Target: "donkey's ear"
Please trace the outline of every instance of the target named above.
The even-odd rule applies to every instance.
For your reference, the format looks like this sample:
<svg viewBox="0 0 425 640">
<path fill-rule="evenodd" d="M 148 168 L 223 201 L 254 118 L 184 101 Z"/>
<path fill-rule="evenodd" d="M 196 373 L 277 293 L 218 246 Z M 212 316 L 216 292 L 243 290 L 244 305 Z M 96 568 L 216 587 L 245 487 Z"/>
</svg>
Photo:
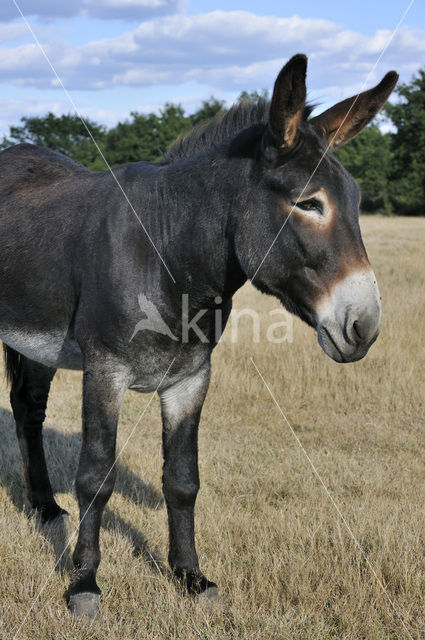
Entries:
<svg viewBox="0 0 425 640">
<path fill-rule="evenodd" d="M 314 127 L 325 134 L 330 148 L 335 148 L 344 144 L 359 133 L 374 117 L 388 98 L 395 86 L 399 76 L 395 71 L 389 71 L 376 87 L 344 100 L 309 121 Z"/>
<path fill-rule="evenodd" d="M 294 143 L 299 123 L 303 113 L 306 97 L 306 88 L 305 81 L 307 65 L 307 57 L 302 54 L 297 54 L 290 59 L 280 72 L 275 83 L 270 108 L 268 128 L 269 136 L 276 145 L 280 147 L 291 147 Z"/>
</svg>

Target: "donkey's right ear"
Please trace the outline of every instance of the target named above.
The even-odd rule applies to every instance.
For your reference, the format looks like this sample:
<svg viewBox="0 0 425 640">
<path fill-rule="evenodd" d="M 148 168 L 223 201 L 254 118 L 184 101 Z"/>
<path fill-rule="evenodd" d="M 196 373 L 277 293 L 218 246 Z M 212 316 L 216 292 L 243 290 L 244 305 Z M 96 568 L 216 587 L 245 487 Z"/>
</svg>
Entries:
<svg viewBox="0 0 425 640">
<path fill-rule="evenodd" d="M 296 139 L 298 127 L 303 114 L 306 98 L 306 86 L 305 82 L 307 66 L 307 57 L 303 54 L 297 54 L 290 59 L 280 72 L 275 83 L 270 107 L 269 120 L 266 134 L 267 140 L 266 144 L 285 149 L 293 146 Z"/>
</svg>

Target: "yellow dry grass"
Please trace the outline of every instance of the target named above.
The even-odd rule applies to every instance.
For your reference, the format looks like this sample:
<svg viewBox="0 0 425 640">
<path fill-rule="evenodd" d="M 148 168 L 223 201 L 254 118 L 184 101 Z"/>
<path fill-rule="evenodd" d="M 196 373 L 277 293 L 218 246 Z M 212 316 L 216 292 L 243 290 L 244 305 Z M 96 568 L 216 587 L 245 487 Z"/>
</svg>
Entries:
<svg viewBox="0 0 425 640">
<path fill-rule="evenodd" d="M 214 354 L 214 371 L 200 429 L 201 489 L 197 504 L 197 539 L 201 565 L 207 576 L 219 583 L 224 609 L 211 612 L 181 594 L 161 570 L 167 555 L 166 513 L 161 495 L 161 433 L 158 401 L 155 397 L 121 457 L 116 490 L 106 510 L 101 535 L 102 561 L 98 579 L 103 592 L 100 617 L 91 622 L 71 619 L 62 600 L 70 575 L 56 571 L 52 532 L 41 530 L 25 508 L 19 457 L 5 383 L 1 386 L 0 491 L 0 639 L 58 640 L 178 639 L 296 640 L 425 638 L 425 551 L 424 495 L 425 401 L 424 254 L 425 220 L 371 217 L 361 221 L 368 251 L 380 284 L 383 301 L 382 335 L 365 360 L 351 365 L 336 365 L 321 352 L 312 330 L 295 321 L 293 344 L 272 345 L 263 340 L 253 345 L 248 318 L 236 345 L 225 339 Z M 51 475 L 59 503 L 70 511 L 72 523 L 77 525 L 77 506 L 71 490 L 79 448 L 81 375 L 60 371 L 53 385 L 44 435 Z M 252 364 L 252 356 L 372 566 L 375 576 L 335 509 Z M 122 447 L 149 397 L 128 392 L 122 411 L 117 447 Z M 234 299 L 237 309 L 249 305 L 261 312 L 263 324 L 277 321 L 267 314 L 277 303 L 246 285 Z"/>
</svg>

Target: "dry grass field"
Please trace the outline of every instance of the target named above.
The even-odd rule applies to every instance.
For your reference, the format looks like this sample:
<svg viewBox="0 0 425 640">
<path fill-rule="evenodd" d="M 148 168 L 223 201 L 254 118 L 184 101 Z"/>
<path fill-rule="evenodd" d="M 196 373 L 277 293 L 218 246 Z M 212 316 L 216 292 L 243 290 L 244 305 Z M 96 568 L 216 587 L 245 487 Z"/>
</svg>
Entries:
<svg viewBox="0 0 425 640">
<path fill-rule="evenodd" d="M 54 570 L 61 533 L 41 529 L 25 505 L 21 466 L 5 382 L 0 386 L 0 638 L 42 640 L 164 639 L 199 640 L 329 640 L 425 638 L 425 259 L 424 255 L 425 219 L 367 217 L 361 221 L 367 248 L 378 278 L 383 300 L 383 320 L 380 338 L 363 362 L 338 366 L 322 353 L 313 331 L 295 320 L 293 343 L 269 344 L 265 339 L 266 325 L 277 321 L 267 313 L 279 304 L 246 285 L 234 299 L 237 310 L 249 305 L 262 313 L 261 343 L 252 344 L 249 318 L 245 319 L 238 344 L 232 344 L 227 335 L 214 354 L 212 382 L 203 413 L 200 432 L 201 489 L 197 504 L 197 540 L 202 569 L 221 589 L 223 608 L 211 611 L 181 594 L 164 569 L 167 553 L 166 511 L 161 494 L 161 431 L 158 398 L 153 400 L 120 458 L 116 490 L 106 510 L 101 531 L 102 561 L 98 579 L 103 592 L 100 616 L 93 621 L 72 620 L 62 598 L 70 577 L 66 570 Z M 69 511 L 73 525 L 77 525 L 77 506 L 72 491 L 80 441 L 81 375 L 61 370 L 53 383 L 44 436 L 52 479 L 59 503 Z M 124 400 L 117 448 L 122 448 L 149 397 L 130 392 Z M 369 562 L 365 560 L 249 358 L 255 361 Z"/>
</svg>

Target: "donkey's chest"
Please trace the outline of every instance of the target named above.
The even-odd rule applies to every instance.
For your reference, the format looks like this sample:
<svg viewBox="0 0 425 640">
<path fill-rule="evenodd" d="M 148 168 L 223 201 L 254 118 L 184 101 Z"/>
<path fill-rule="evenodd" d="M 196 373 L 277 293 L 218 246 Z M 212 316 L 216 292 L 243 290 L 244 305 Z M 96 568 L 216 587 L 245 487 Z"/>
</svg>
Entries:
<svg viewBox="0 0 425 640">
<path fill-rule="evenodd" d="M 141 351 L 138 361 L 131 364 L 132 381 L 130 389 L 144 393 L 152 392 L 161 387 L 175 384 L 202 368 L 209 359 L 212 349 L 210 345 L 201 344 L 196 347 L 173 343 L 167 350 L 161 349 L 155 352 Z"/>
<path fill-rule="evenodd" d="M 0 327 L 0 340 L 20 353 L 30 359 L 53 368 L 82 369 L 83 360 L 81 351 L 75 339 L 69 332 L 64 333 L 58 332 L 42 332 L 12 329 L 4 329 Z"/>
</svg>

